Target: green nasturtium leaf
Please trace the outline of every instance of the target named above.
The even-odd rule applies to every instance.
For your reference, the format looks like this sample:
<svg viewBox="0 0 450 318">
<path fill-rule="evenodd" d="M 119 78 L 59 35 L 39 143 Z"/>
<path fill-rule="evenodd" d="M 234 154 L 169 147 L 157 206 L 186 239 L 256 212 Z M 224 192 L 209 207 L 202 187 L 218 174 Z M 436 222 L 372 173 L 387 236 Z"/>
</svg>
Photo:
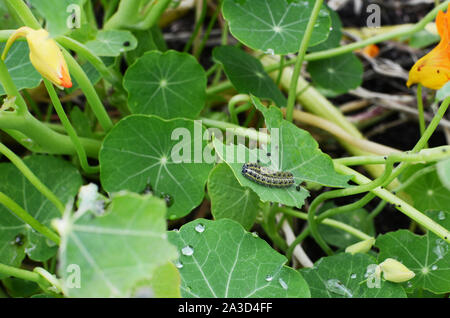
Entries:
<svg viewBox="0 0 450 318">
<path fill-rule="evenodd" d="M 410 48 L 411 47 L 417 49 L 421 49 L 426 47 L 432 44 L 439 42 L 440 38 L 441 37 L 437 34 L 433 34 L 426 30 L 420 30 L 422 31 L 415 32 L 411 37 L 409 41 Z"/>
<path fill-rule="evenodd" d="M 284 265 L 287 260 L 284 256 L 272 249 L 266 242 L 255 235 L 247 232 L 237 223 L 228 219 L 213 221 L 202 219 L 197 219 L 182 226 L 180 230 L 169 232 L 169 241 L 178 247 L 180 257 L 176 264 L 180 272 L 182 280 L 181 287 L 183 297 L 218 297 L 231 298 L 252 297 L 256 298 L 309 297 L 310 293 L 307 284 L 298 271 Z"/>
<path fill-rule="evenodd" d="M 229 0 L 224 0 L 222 10 L 225 19 L 228 21 L 231 33 L 240 41 L 251 48 L 277 54 L 283 54 L 296 53 L 299 49 L 315 2 L 311 0 L 279 0 L 275 1 L 267 0 L 247 0 L 243 1 Z M 310 45 L 314 45 L 326 40 L 330 31 L 331 20 L 328 12 L 324 6 L 320 12 L 311 36 Z"/>
<path fill-rule="evenodd" d="M 57 253 L 56 244 L 34 230 L 2 205 L 0 205 L 0 263 L 19 266 L 26 255 L 34 261 L 46 261 Z M 0 191 L 6 194 L 39 222 L 49 227 L 52 219 L 61 215 L 57 208 L 31 184 L 12 163 L 1 163 L 0 168 Z M 35 155 L 24 159 L 24 162 L 37 177 L 65 204 L 75 196 L 82 183 L 81 177 L 77 169 L 67 162 L 51 156 Z"/>
<path fill-rule="evenodd" d="M 254 57 L 246 53 L 240 49 L 232 46 L 223 46 L 214 48 L 213 53 L 213 58 L 224 66 L 225 73 L 239 93 L 248 93 L 256 96 L 260 98 L 267 98 L 272 100 L 280 107 L 285 107 L 287 102 L 285 97 L 274 82 L 265 71 L 260 61 Z"/>
<path fill-rule="evenodd" d="M 179 271 L 173 263 L 170 262 L 166 264 L 161 266 L 156 269 L 153 276 L 149 282 L 149 286 L 154 294 L 154 297 L 159 298 L 181 298 L 180 284 L 181 286 L 181 277 Z"/>
<path fill-rule="evenodd" d="M 12 30 L 16 29 L 20 27 L 20 25 L 16 19 L 11 15 L 5 2 L 6 1 L 0 1 L 0 29 L 3 30 Z"/>
<path fill-rule="evenodd" d="M 84 15 L 83 6 L 86 0 L 60 0 L 56 1 L 52 0 L 28 0 L 31 4 L 46 20 L 46 28 L 53 38 L 67 33 L 74 28 L 77 26 L 73 23 L 77 18 L 80 23 Z M 74 19 L 74 15 L 78 15 Z"/>
<path fill-rule="evenodd" d="M 351 226 L 369 235 L 374 236 L 375 232 L 374 224 L 372 219 L 368 217 L 369 213 L 363 208 L 332 216 L 331 218 Z M 361 240 L 345 231 L 332 227 L 323 224 L 319 224 L 319 231 L 324 239 L 327 243 L 340 248 L 345 248 L 360 241 Z M 326 202 L 319 211 L 320 213 L 337 206 L 333 203 Z"/>
<path fill-rule="evenodd" d="M 166 119 L 179 117 L 192 118 L 196 118 L 204 106 L 206 97 L 206 75 L 204 70 L 200 64 L 191 55 L 170 50 L 164 53 L 156 51 L 152 51 L 145 54 L 136 61 L 127 71 L 124 78 L 124 86 L 129 94 L 128 104 L 133 113 L 157 115 Z"/>
<path fill-rule="evenodd" d="M 172 219 L 182 217 L 189 213 L 202 202 L 206 183 L 214 158 L 209 163 L 202 155 L 207 143 L 203 139 L 204 130 L 199 122 L 184 119 L 164 120 L 158 117 L 145 115 L 132 115 L 123 119 L 115 126 L 104 140 L 99 157 L 101 169 L 101 182 L 105 190 L 109 192 L 117 192 L 123 190 L 129 190 L 135 192 L 152 191 L 155 195 L 167 198 L 169 209 L 168 216 Z"/>
<path fill-rule="evenodd" d="M 208 191 L 211 201 L 211 211 L 215 219 L 217 220 L 225 218 L 231 219 L 239 223 L 248 231 L 254 224 L 259 208 L 259 198 L 251 189 L 242 187 L 236 179 L 231 169 L 226 164 L 222 163 L 216 166 L 211 172 L 208 181 Z"/>
<path fill-rule="evenodd" d="M 61 235 L 58 272 L 62 279 L 62 285 L 65 295 L 72 297 L 130 297 L 138 283 L 146 279 L 151 279 L 156 269 L 177 257 L 177 251 L 167 240 L 166 208 L 163 200 L 150 195 L 141 196 L 134 193 L 122 193 L 115 195 L 110 206 L 104 215 L 99 216 L 88 207 L 79 210 L 73 214 L 69 212 L 62 218 L 53 223 Z"/>
<path fill-rule="evenodd" d="M 316 52 L 338 47 L 342 38 L 342 23 L 338 13 L 333 10 L 327 6 L 327 8 L 330 14 L 331 22 L 331 30 L 329 35 L 327 39 L 323 42 L 307 49 L 311 52 Z"/>
<path fill-rule="evenodd" d="M 361 61 L 352 53 L 349 53 L 318 61 L 312 61 L 308 63 L 307 69 L 311 76 L 314 83 L 322 88 L 331 90 L 337 93 L 344 93 L 361 85 L 363 80 L 363 72 L 364 70 Z"/>
<path fill-rule="evenodd" d="M 272 137 L 278 136 L 279 140 L 271 140 L 272 154 L 278 152 L 280 158 L 275 158 L 271 155 L 272 161 L 278 161 L 278 166 L 284 171 L 289 171 L 294 174 L 297 182 L 308 181 L 318 183 L 325 186 L 338 187 L 347 187 L 350 176 L 342 175 L 336 172 L 331 158 L 320 150 L 316 141 L 308 132 L 299 128 L 295 125 L 283 119 L 282 113 L 278 108 L 274 107 L 267 108 L 263 106 L 258 98 L 252 97 L 252 100 L 255 106 L 264 116 L 268 128 Z M 273 149 L 276 141 L 280 149 Z M 274 133 L 278 130 L 277 134 Z"/>
<path fill-rule="evenodd" d="M 422 164 L 418 164 L 407 169 L 401 177 L 402 181 L 410 183 L 404 188 L 404 192 L 408 194 L 412 199 L 414 203 L 414 207 L 423 212 L 431 210 L 443 210 L 450 211 L 450 190 L 444 186 L 441 182 L 436 169 L 430 170 L 428 173 L 422 174 L 422 170 L 431 167 Z M 409 178 L 414 178 L 414 182 L 408 182 Z"/>
<path fill-rule="evenodd" d="M 441 182 L 446 188 L 446 189 L 450 191 L 450 159 L 446 159 L 441 161 L 437 163 L 437 171 L 439 179 Z"/>
<path fill-rule="evenodd" d="M 134 50 L 137 46 L 137 40 L 134 36 L 130 31 L 122 30 L 104 30 L 97 32 L 95 39 L 85 43 L 85 46 L 89 48 L 92 52 L 98 56 L 110 56 L 114 57 L 118 56 L 122 53 L 128 51 Z"/>
<path fill-rule="evenodd" d="M 397 284 L 383 280 L 378 280 L 373 276 L 374 269 L 377 265 L 374 259 L 370 256 L 366 254 L 356 254 L 343 253 L 332 256 L 322 258 L 314 264 L 313 268 L 305 268 L 300 270 L 305 279 L 308 283 L 313 298 L 405 298 L 406 294 L 400 284 Z"/>
<path fill-rule="evenodd" d="M 148 51 L 157 50 L 162 52 L 167 51 L 167 45 L 164 40 L 161 30 L 158 26 L 154 26 L 152 29 L 140 31 L 138 30 L 133 31 L 133 34 L 136 38 L 138 42 L 137 46 L 133 51 L 126 52 L 125 57 L 128 65 L 132 65 L 135 61 Z"/>
<path fill-rule="evenodd" d="M 437 294 L 446 293 L 450 292 L 450 261 L 449 244 L 434 234 L 429 231 L 426 235 L 418 235 L 406 230 L 399 230 L 379 236 L 376 241 L 376 246 L 381 250 L 377 259 L 381 262 L 388 258 L 393 258 L 401 262 L 409 269 L 415 273 L 415 277 L 404 284 L 408 292 L 412 292 L 414 289 L 421 288 Z M 450 213 L 443 211 L 434 211 L 427 214 L 434 220 L 445 228 L 450 230 Z"/>
<path fill-rule="evenodd" d="M 39 85 L 42 79 L 41 75 L 37 72 L 31 63 L 29 57 L 29 49 L 26 41 L 18 41 L 12 45 L 5 60 L 5 64 L 14 83 L 18 90 L 26 88 L 33 88 Z M 0 96 L 6 94 L 3 86 L 0 81 Z M 4 46 L 5 48 L 5 43 L 0 43 L 0 52 L 3 52 Z"/>
</svg>

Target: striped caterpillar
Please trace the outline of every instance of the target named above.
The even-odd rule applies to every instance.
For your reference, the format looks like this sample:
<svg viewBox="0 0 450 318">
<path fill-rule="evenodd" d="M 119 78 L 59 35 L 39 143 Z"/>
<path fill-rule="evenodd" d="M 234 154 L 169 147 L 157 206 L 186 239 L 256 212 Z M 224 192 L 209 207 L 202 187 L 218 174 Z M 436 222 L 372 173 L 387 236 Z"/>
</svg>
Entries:
<svg viewBox="0 0 450 318">
<path fill-rule="evenodd" d="M 294 177 L 292 173 L 288 172 L 275 172 L 267 168 L 255 163 L 245 163 L 242 168 L 242 174 L 247 178 L 254 182 L 267 187 L 280 188 L 287 188 L 291 187 L 294 183 Z"/>
</svg>

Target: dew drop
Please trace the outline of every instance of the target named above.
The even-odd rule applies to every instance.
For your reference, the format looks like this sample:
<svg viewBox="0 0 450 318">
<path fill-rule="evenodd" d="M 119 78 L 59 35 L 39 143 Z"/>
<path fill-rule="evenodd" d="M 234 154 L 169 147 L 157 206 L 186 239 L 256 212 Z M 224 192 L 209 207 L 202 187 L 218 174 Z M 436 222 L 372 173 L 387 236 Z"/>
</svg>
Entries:
<svg viewBox="0 0 450 318">
<path fill-rule="evenodd" d="M 253 237 L 258 238 L 259 236 L 257 232 L 253 232 L 251 233 Z"/>
<path fill-rule="evenodd" d="M 328 290 L 333 293 L 351 298 L 353 297 L 353 295 L 350 289 L 345 286 L 340 280 L 336 279 L 330 279 L 326 281 L 325 285 Z"/>
<path fill-rule="evenodd" d="M 329 15 L 328 11 L 324 10 L 320 10 L 319 12 L 319 16 L 322 17 L 327 17 Z"/>
<path fill-rule="evenodd" d="M 271 275 L 267 275 L 265 279 L 265 280 L 269 282 L 273 280 L 273 276 Z"/>
<path fill-rule="evenodd" d="M 205 226 L 204 225 L 199 223 L 199 225 L 198 223 L 195 227 L 195 231 L 199 233 L 203 233 L 205 229 Z"/>
<path fill-rule="evenodd" d="M 448 244 L 444 241 L 442 239 L 438 239 L 434 242 L 436 242 L 436 246 L 433 248 L 433 252 L 435 253 L 438 258 L 438 260 L 443 258 L 448 252 Z"/>
<path fill-rule="evenodd" d="M 440 211 L 438 215 L 438 219 L 441 220 L 445 220 L 446 216 L 445 218 L 445 214 L 444 211 Z"/>
<path fill-rule="evenodd" d="M 433 271 L 438 269 L 438 266 L 436 265 L 432 265 L 431 269 L 433 270 Z"/>
<path fill-rule="evenodd" d="M 278 279 L 279 283 L 284 290 L 287 290 L 288 288 L 288 286 L 286 282 L 281 278 Z"/>
<path fill-rule="evenodd" d="M 411 288 L 412 287 L 412 283 L 410 282 L 408 282 L 407 285 L 408 288 Z"/>
<path fill-rule="evenodd" d="M 265 54 L 274 55 L 275 55 L 274 49 L 270 48 L 266 50 L 265 53 Z"/>
<path fill-rule="evenodd" d="M 184 265 L 179 261 L 178 260 L 175 264 L 176 268 L 180 269 L 183 268 Z"/>
<path fill-rule="evenodd" d="M 357 274 L 353 274 L 349 277 L 351 277 L 351 279 L 355 279 L 357 276 Z"/>
<path fill-rule="evenodd" d="M 188 256 L 192 256 L 194 254 L 194 250 L 191 246 L 187 245 L 189 246 L 185 246 L 181 251 L 183 255 Z"/>
</svg>

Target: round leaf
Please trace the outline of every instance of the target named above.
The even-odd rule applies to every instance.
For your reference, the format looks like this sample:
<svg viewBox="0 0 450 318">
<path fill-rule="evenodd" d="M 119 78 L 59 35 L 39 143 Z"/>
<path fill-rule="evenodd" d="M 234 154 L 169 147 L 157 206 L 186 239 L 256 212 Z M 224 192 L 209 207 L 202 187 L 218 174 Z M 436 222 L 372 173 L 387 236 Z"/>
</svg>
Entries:
<svg viewBox="0 0 450 318">
<path fill-rule="evenodd" d="M 371 279 L 372 267 L 376 266 L 375 260 L 370 256 L 366 254 L 356 254 L 343 253 L 332 256 L 322 258 L 314 264 L 312 268 L 301 269 L 300 271 L 310 286 L 312 297 L 317 298 L 405 298 L 406 294 L 401 285 L 382 280 Z"/>
<path fill-rule="evenodd" d="M 181 227 L 180 231 L 173 231 L 169 233 L 169 241 L 178 247 L 180 257 L 176 264 L 180 272 L 182 280 L 181 287 L 183 297 L 210 297 L 233 298 L 306 297 L 310 296 L 308 286 L 300 274 L 291 268 L 282 265 L 286 263 L 286 258 L 275 251 L 266 242 L 255 235 L 248 233 L 236 222 L 226 219 L 215 221 L 197 219 Z"/>
<path fill-rule="evenodd" d="M 349 53 L 327 59 L 309 62 L 307 69 L 311 76 L 314 83 L 323 88 L 331 90 L 338 93 L 344 93 L 361 85 L 363 78 L 363 66 L 359 59 L 352 53 Z"/>
<path fill-rule="evenodd" d="M 201 161 L 196 163 L 194 158 L 188 158 L 190 162 L 179 162 L 172 158 L 173 147 L 180 145 L 192 154 L 199 149 L 201 154 L 207 143 L 203 140 L 203 129 L 200 123 L 185 119 L 165 120 L 154 116 L 140 115 L 132 115 L 120 121 L 111 131 L 105 139 L 99 155 L 101 170 L 101 182 L 105 190 L 109 192 L 117 192 L 123 190 L 129 190 L 135 192 L 141 192 L 147 189 L 151 191 L 156 195 L 168 198 L 169 204 L 169 218 L 176 218 L 183 217 L 200 204 L 203 199 L 205 185 L 212 165 Z M 182 138 L 181 142 L 173 135 L 176 131 L 180 132 Z"/>
<path fill-rule="evenodd" d="M 298 52 L 302 40 L 315 2 L 311 0 L 279 0 L 275 1 L 267 0 L 245 0 L 241 1 L 231 0 L 224 0 L 222 9 L 224 17 L 228 21 L 231 33 L 240 41 L 251 48 L 277 54 L 286 54 Z M 328 11 L 322 7 L 315 26 L 309 44 L 314 45 L 324 41 L 328 36 L 331 22 Z"/>
<path fill-rule="evenodd" d="M 153 114 L 168 119 L 177 117 L 196 118 L 204 106 L 206 95 L 206 76 L 204 70 L 191 55 L 174 51 L 168 51 L 164 53 L 156 51 L 152 51 L 145 54 L 136 61 L 127 71 L 124 78 L 124 86 L 129 94 L 128 101 L 130 109 L 134 113 L 147 114 Z"/>
</svg>

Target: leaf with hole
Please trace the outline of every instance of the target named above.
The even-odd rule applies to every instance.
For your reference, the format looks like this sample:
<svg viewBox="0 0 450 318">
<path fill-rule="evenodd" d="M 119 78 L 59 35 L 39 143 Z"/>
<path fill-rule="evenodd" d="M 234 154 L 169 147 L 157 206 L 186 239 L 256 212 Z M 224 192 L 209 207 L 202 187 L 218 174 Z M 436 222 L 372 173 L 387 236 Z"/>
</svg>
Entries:
<svg viewBox="0 0 450 318">
<path fill-rule="evenodd" d="M 101 182 L 105 190 L 109 192 L 117 192 L 123 190 L 129 190 L 135 192 L 151 191 L 155 195 L 165 198 L 169 207 L 168 215 L 171 219 L 183 217 L 190 212 L 202 202 L 206 183 L 212 164 L 202 160 L 206 143 L 203 139 L 204 130 L 200 122 L 183 119 L 165 120 L 155 116 L 141 115 L 132 115 L 123 119 L 112 129 L 103 142 L 99 157 L 101 169 Z"/>
</svg>

